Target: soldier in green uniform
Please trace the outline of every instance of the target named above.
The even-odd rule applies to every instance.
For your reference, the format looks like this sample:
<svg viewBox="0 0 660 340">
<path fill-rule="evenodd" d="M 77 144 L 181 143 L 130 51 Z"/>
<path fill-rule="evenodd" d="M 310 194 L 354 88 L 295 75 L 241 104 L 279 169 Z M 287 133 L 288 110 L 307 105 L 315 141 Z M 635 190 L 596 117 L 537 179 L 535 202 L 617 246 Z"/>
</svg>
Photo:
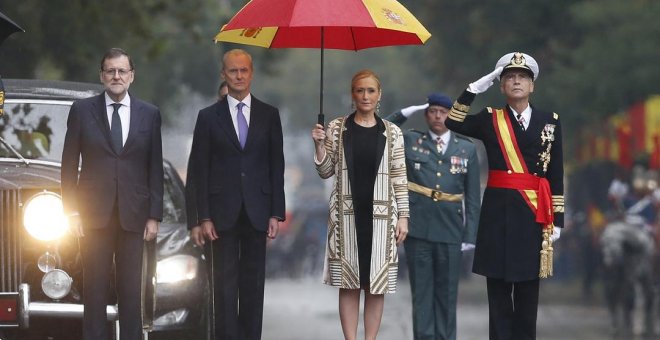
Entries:
<svg viewBox="0 0 660 340">
<path fill-rule="evenodd" d="M 466 137 L 450 132 L 444 124 L 453 101 L 444 94 L 436 93 L 429 96 L 427 104 L 405 108 L 385 118 L 398 125 L 402 125 L 413 112 L 423 109 L 429 130 L 425 132 L 410 130 L 404 134 L 410 208 L 409 235 L 404 243 L 409 273 L 413 303 L 413 319 L 414 339 L 456 339 L 456 304 L 458 283 L 461 266 L 461 251 L 474 248 L 480 205 L 479 168 L 475 145 Z"/>
</svg>

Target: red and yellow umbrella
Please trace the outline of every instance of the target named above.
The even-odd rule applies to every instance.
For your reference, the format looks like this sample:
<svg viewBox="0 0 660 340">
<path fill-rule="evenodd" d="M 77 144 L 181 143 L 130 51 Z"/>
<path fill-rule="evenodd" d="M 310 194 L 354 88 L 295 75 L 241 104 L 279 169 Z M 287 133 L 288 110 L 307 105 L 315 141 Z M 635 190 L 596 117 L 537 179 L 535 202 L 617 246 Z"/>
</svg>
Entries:
<svg viewBox="0 0 660 340">
<path fill-rule="evenodd" d="M 395 0 L 252 0 L 243 7 L 220 31 L 215 38 L 216 42 L 229 42 L 271 48 L 321 48 L 321 85 L 319 122 L 323 121 L 323 49 L 359 50 L 376 47 L 402 45 L 418 45 L 424 43 L 432 36 L 415 17 L 403 6 Z"/>
</svg>

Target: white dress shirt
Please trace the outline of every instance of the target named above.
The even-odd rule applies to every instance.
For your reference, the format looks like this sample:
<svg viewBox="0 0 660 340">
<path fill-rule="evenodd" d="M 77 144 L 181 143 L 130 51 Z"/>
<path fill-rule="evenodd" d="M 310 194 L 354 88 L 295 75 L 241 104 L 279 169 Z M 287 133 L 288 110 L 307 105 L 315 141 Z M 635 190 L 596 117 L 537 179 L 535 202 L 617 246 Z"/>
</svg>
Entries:
<svg viewBox="0 0 660 340">
<path fill-rule="evenodd" d="M 130 108 L 131 102 L 130 97 L 127 92 L 123 99 L 117 103 L 122 104 L 118 111 L 122 127 L 122 145 L 125 145 L 128 136 L 128 132 L 130 127 Z M 112 117 L 114 110 L 112 104 L 116 103 L 105 92 L 105 97 L 106 111 L 110 128 L 112 130 Z"/>
<path fill-rule="evenodd" d="M 524 119 L 524 123 L 523 126 L 526 131 L 529 126 L 532 110 L 528 103 L 527 109 L 526 107 L 521 114 L 523 119 Z M 518 118 L 519 113 L 514 110 L 514 109 L 510 107 L 512 112 L 513 112 L 515 118 L 518 119 L 517 116 Z"/>
<path fill-rule="evenodd" d="M 230 113 L 232 121 L 237 137 L 239 134 L 237 118 L 238 110 L 237 106 L 239 102 L 238 100 L 234 98 L 229 95 L 227 95 L 228 104 Z M 248 94 L 241 102 L 245 104 L 242 110 L 244 116 L 246 120 L 249 128 L 250 123 L 251 103 L 251 94 Z"/>
<path fill-rule="evenodd" d="M 439 136 L 430 130 L 429 129 L 429 133 L 434 142 L 436 142 L 438 137 L 440 137 L 443 142 L 442 154 L 444 154 L 445 153 L 451 139 L 451 131 L 447 130 L 446 132 Z"/>
</svg>

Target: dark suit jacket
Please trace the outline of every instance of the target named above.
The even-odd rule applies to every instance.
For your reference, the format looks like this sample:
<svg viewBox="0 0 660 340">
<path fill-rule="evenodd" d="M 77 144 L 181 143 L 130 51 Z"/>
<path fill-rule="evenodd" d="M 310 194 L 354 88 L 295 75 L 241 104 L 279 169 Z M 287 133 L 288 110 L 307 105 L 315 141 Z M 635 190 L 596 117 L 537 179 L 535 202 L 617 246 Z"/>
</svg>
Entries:
<svg viewBox="0 0 660 340">
<path fill-rule="evenodd" d="M 195 177 L 194 162 L 191 154 L 189 157 L 187 167 L 185 189 L 186 214 L 187 218 L 187 226 L 189 230 L 199 225 L 198 217 L 197 212 L 197 192 L 196 188 Z"/>
<path fill-rule="evenodd" d="M 267 230 L 269 217 L 285 217 L 283 137 L 279 111 L 274 107 L 260 101 L 252 95 L 251 115 L 246 145 L 242 151 L 231 118 L 227 98 L 199 111 L 195 129 L 191 154 L 193 160 L 194 178 L 197 194 L 197 209 L 199 221 L 211 218 L 217 231 L 228 230 L 235 225 L 243 204 L 252 225 L 259 230 Z"/>
<path fill-rule="evenodd" d="M 487 187 L 484 193 L 476 245 L 473 271 L 484 276 L 512 281 L 521 281 L 537 279 L 539 274 L 539 265 L 542 236 L 542 226 L 536 222 L 535 214 L 530 208 L 519 191 L 514 189 L 494 188 Z M 521 129 L 508 105 L 505 110 L 513 124 L 515 137 L 518 143 L 520 152 L 529 172 L 537 176 L 547 178 L 553 196 L 561 197 L 561 209 L 555 205 L 554 222 L 556 226 L 563 226 L 563 161 L 561 123 L 557 114 L 539 110 L 532 106 L 531 120 L 526 131 Z M 509 170 L 495 132 L 492 115 L 486 108 L 474 115 L 467 115 L 464 121 L 455 120 L 451 113 L 446 122 L 447 127 L 453 131 L 482 140 L 487 154 L 489 170 Z M 545 172 L 539 155 L 546 150 L 546 145 L 542 143 L 541 134 L 546 127 L 554 126 L 554 139 L 552 143 L 549 163 Z M 470 105 L 475 95 L 465 91 L 456 102 L 465 105 Z"/>
<path fill-rule="evenodd" d="M 80 214 L 84 228 L 105 228 L 110 220 L 116 198 L 122 228 L 129 231 L 143 232 L 147 218 L 162 219 L 163 211 L 163 165 L 161 135 L 161 118 L 158 108 L 131 96 L 130 120 L 129 134 L 122 150 L 118 155 L 112 148 L 109 125 L 104 97 L 103 93 L 97 96 L 74 102 L 70 109 L 62 158 L 61 183 L 64 208 L 67 213 L 78 211 Z"/>
</svg>

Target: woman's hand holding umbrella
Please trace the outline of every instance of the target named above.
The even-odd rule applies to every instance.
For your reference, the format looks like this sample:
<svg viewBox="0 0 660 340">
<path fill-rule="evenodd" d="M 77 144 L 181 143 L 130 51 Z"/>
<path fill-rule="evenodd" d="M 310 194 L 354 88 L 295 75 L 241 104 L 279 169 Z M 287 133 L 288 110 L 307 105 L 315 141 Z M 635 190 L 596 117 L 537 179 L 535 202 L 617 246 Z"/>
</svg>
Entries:
<svg viewBox="0 0 660 340">
<path fill-rule="evenodd" d="M 316 153 L 316 160 L 321 161 L 325 156 L 325 149 L 324 145 L 325 139 L 326 134 L 324 130 L 323 125 L 317 123 L 312 130 L 312 137 L 314 141 Z"/>
</svg>

